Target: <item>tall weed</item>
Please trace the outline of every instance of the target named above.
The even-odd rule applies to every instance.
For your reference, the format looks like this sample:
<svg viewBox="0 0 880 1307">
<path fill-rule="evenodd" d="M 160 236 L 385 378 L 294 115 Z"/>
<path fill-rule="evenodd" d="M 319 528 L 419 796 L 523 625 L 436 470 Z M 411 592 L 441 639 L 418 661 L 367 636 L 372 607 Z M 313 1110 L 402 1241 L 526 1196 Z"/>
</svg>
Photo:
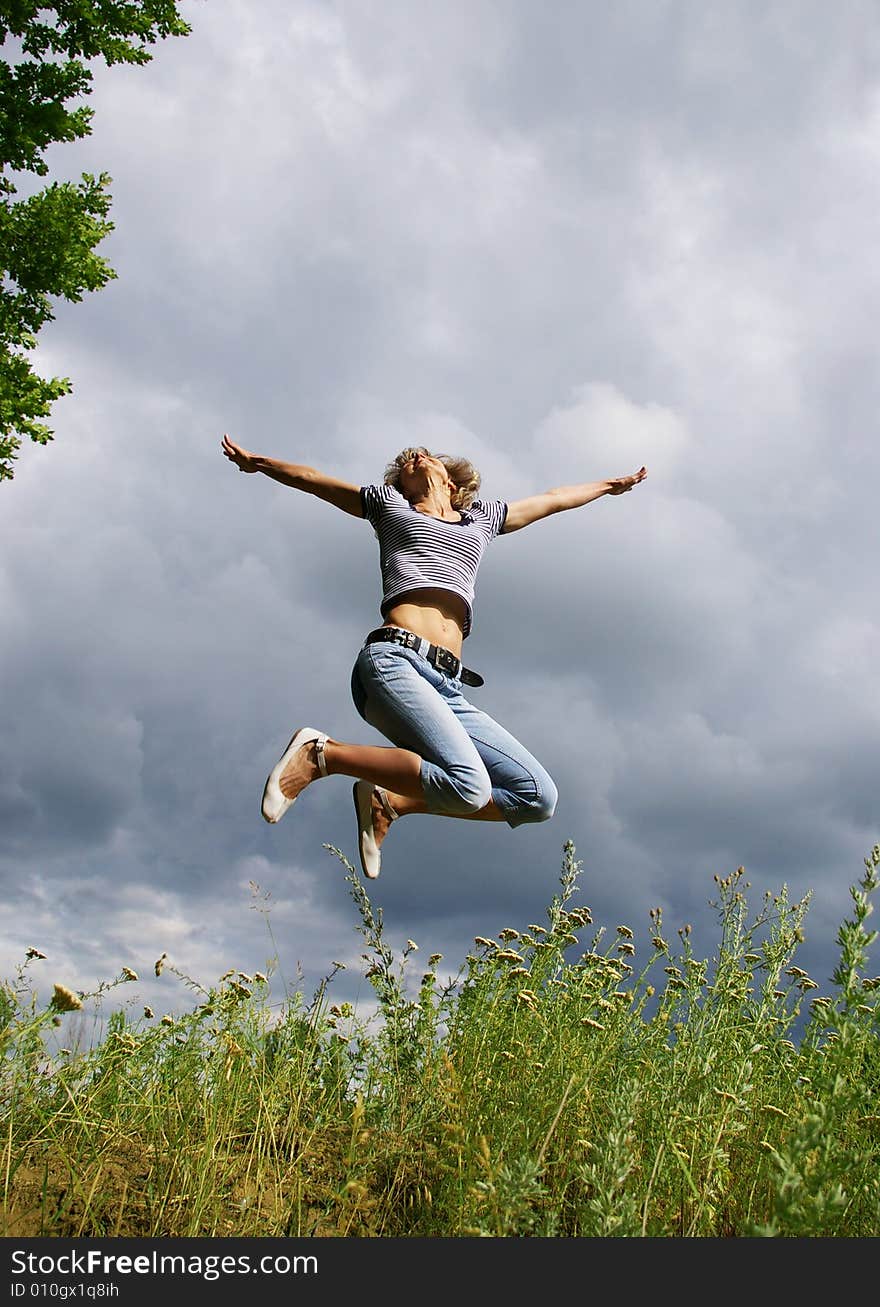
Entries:
<svg viewBox="0 0 880 1307">
<path fill-rule="evenodd" d="M 456 978 L 441 984 L 436 953 L 419 975 L 412 940 L 396 955 L 385 939 L 383 918 L 342 851 L 326 846 L 344 867 L 365 947 L 364 964 L 378 1010 L 369 1020 L 330 999 L 336 968 L 308 1000 L 295 989 L 274 1005 L 267 975 L 230 971 L 208 988 L 177 971 L 194 995 L 192 1009 L 178 1016 L 113 1012 L 85 1046 L 70 1037 L 70 1025 L 138 977 L 128 970 L 88 995 L 56 985 L 49 1002 L 38 1001 L 33 969 L 46 960 L 34 949 L 0 991 L 0 1076 L 4 1110 L 3 1235 L 423 1237 L 858 1237 L 880 1234 L 878 978 L 866 975 L 880 846 L 865 860 L 865 876 L 852 888 L 853 914 L 839 930 L 832 994 L 809 997 L 819 986 L 794 962 L 810 897 L 792 903 L 785 886 L 750 911 L 744 869 L 715 880 L 718 939 L 713 954 L 700 953 L 687 924 L 668 934 L 659 909 L 652 909 L 642 942 L 629 925 L 594 927 L 590 908 L 577 901 L 582 868 L 571 842 L 564 846 L 559 885 L 542 922 L 503 926 L 494 936 L 478 935 Z"/>
</svg>

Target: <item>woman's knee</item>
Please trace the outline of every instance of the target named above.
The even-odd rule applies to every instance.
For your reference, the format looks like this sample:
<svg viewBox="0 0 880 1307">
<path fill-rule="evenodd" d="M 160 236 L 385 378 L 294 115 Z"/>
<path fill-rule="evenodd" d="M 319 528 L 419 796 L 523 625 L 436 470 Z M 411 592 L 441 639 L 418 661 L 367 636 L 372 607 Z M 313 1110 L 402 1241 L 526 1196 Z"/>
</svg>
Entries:
<svg viewBox="0 0 880 1307">
<path fill-rule="evenodd" d="M 554 815 L 558 800 L 558 790 L 554 782 L 547 776 L 533 794 L 526 798 L 521 797 L 509 818 L 510 825 L 535 824 L 549 820 Z"/>
<path fill-rule="evenodd" d="M 536 821 L 547 821 L 554 815 L 558 800 L 558 789 L 553 781 L 548 778 L 536 805 Z"/>
<path fill-rule="evenodd" d="M 448 815 L 467 816 L 481 811 L 492 799 L 492 787 L 488 773 L 484 768 L 463 764 L 451 764 L 442 770 L 431 768 L 431 787 L 434 791 L 434 808 Z"/>
<path fill-rule="evenodd" d="M 489 776 L 485 770 L 461 767 L 452 769 L 450 776 L 450 786 L 462 811 L 471 814 L 481 811 L 490 802 L 492 795 L 492 788 Z"/>
</svg>

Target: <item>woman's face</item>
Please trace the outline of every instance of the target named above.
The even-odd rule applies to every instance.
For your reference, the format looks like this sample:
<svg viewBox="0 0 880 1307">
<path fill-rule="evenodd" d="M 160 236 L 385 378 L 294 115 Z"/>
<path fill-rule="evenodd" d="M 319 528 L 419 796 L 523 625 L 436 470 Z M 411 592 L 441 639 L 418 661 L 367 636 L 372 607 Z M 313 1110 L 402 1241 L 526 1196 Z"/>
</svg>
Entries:
<svg viewBox="0 0 880 1307">
<path fill-rule="evenodd" d="M 399 479 L 401 493 L 406 497 L 412 492 L 425 489 L 428 484 L 439 482 L 441 486 L 451 485 L 445 464 L 424 448 L 416 448 L 405 451 L 406 458 L 400 468 Z"/>
</svg>

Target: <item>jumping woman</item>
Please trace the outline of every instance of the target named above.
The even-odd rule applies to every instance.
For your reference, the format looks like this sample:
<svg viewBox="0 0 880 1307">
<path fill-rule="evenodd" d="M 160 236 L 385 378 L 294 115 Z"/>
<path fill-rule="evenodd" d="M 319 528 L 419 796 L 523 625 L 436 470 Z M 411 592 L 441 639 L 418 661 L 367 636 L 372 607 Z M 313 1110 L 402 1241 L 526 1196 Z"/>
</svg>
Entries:
<svg viewBox="0 0 880 1307">
<path fill-rule="evenodd" d="M 556 488 L 515 502 L 477 499 L 481 476 L 466 459 L 434 454 L 422 447 L 405 449 L 386 467 L 383 484 L 357 486 L 305 467 L 249 452 L 223 436 L 223 454 L 244 473 L 261 473 L 287 486 L 309 493 L 372 526 L 378 541 L 383 592 L 381 607 L 382 625 L 367 635 L 351 673 L 351 693 L 359 715 L 390 742 L 391 746 L 345 743 L 306 725 L 296 730 L 265 783 L 261 815 L 276 824 L 310 783 L 333 773 L 352 777 L 361 867 L 367 878 L 380 875 L 381 847 L 391 823 L 414 812 L 519 824 L 547 820 L 555 810 L 558 789 L 545 769 L 511 734 L 465 696 L 463 686 L 480 686 L 483 679 L 462 664 L 462 646 L 471 629 L 476 575 L 486 547 L 497 535 L 508 534 L 558 512 L 583 506 L 603 496 L 624 494 L 647 477 L 646 467 L 629 476 Z"/>
</svg>

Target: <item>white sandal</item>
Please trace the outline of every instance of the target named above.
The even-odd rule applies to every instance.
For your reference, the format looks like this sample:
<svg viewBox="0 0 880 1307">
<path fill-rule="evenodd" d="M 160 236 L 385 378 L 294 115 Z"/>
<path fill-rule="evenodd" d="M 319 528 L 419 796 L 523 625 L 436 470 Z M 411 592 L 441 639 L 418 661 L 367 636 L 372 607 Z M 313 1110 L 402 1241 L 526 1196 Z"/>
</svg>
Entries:
<svg viewBox="0 0 880 1307">
<path fill-rule="evenodd" d="M 314 742 L 320 776 L 327 776 L 327 769 L 324 754 L 324 748 L 328 740 L 328 735 L 310 727 L 303 727 L 296 731 L 284 752 L 267 779 L 262 798 L 262 815 L 267 822 L 277 823 L 295 801 L 296 796 L 289 798 L 282 793 L 279 782 L 292 756 L 301 748 Z"/>
<path fill-rule="evenodd" d="M 375 838 L 372 813 L 372 800 L 374 792 L 392 823 L 399 815 L 393 808 L 384 789 L 364 780 L 356 780 L 352 791 L 358 826 L 358 843 L 361 866 L 365 876 L 372 879 L 379 876 L 381 865 L 381 850 Z"/>
</svg>

